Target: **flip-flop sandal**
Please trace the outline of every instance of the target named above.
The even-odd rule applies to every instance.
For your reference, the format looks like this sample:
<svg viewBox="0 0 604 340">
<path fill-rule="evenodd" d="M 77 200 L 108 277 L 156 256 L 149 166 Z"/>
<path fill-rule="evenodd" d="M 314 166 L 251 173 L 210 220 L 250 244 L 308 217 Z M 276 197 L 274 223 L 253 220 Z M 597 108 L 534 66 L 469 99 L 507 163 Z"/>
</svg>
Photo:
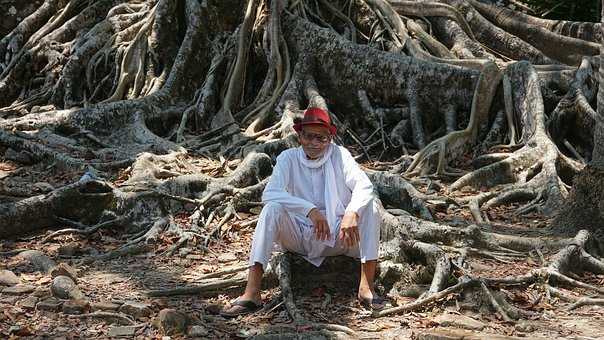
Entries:
<svg viewBox="0 0 604 340">
<path fill-rule="evenodd" d="M 230 307 L 221 311 L 220 315 L 224 317 L 234 317 L 242 315 L 246 315 L 255 312 L 263 307 L 261 303 L 258 304 L 250 300 L 236 300 L 232 302 Z"/>
<path fill-rule="evenodd" d="M 372 299 L 366 298 L 362 298 L 364 299 L 359 298 L 358 300 L 362 307 L 366 309 L 374 311 L 378 311 L 383 309 L 388 306 L 387 305 L 387 301 L 379 296 L 375 295 Z"/>
</svg>

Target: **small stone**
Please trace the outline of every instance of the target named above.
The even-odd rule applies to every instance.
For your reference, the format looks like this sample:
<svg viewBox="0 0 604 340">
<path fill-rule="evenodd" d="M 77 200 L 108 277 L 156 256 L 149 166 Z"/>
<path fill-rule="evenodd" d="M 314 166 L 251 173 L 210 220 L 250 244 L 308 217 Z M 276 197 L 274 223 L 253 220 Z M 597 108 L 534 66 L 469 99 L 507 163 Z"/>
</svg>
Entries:
<svg viewBox="0 0 604 340">
<path fill-rule="evenodd" d="M 7 160 L 10 160 L 18 163 L 26 165 L 30 165 L 34 163 L 31 156 L 28 152 L 23 151 L 19 152 L 11 148 L 8 148 L 5 153 L 3 157 Z"/>
<path fill-rule="evenodd" d="M 181 248 L 179 251 L 180 258 L 181 257 L 185 257 L 191 253 L 192 251 L 192 249 L 190 248 Z"/>
<path fill-rule="evenodd" d="M 215 315 L 219 314 L 223 307 L 224 306 L 222 306 L 218 304 L 208 304 L 205 309 L 207 313 Z"/>
<path fill-rule="evenodd" d="M 20 301 L 19 302 L 19 306 L 24 309 L 27 310 L 34 310 L 39 300 L 39 298 L 35 296 L 29 296 L 24 299 Z"/>
<path fill-rule="evenodd" d="M 262 207 L 253 207 L 249 209 L 249 210 L 251 214 L 255 214 L 257 215 L 261 213 Z"/>
<path fill-rule="evenodd" d="M 203 258 L 203 256 L 199 254 L 188 254 L 190 255 L 186 255 L 186 259 L 193 260 L 202 260 Z"/>
<path fill-rule="evenodd" d="M 33 292 L 35 289 L 35 287 L 30 285 L 15 285 L 15 286 L 4 288 L 2 291 L 3 294 L 10 295 L 18 295 L 27 294 Z"/>
<path fill-rule="evenodd" d="M 50 274 L 52 278 L 55 278 L 59 276 L 66 276 L 72 279 L 74 283 L 77 283 L 77 271 L 72 267 L 67 264 L 63 263 L 61 263 L 51 269 Z"/>
<path fill-rule="evenodd" d="M 19 296 L 7 296 L 0 299 L 0 303 L 9 305 L 13 305 L 19 300 Z"/>
<path fill-rule="evenodd" d="M 37 191 L 42 193 L 46 193 L 50 192 L 54 190 L 54 187 L 50 184 L 46 182 L 38 182 L 33 185 L 33 186 Z"/>
<path fill-rule="evenodd" d="M 472 330 L 480 330 L 485 329 L 486 325 L 478 321 L 464 315 L 460 315 L 449 313 L 446 313 L 439 315 L 432 320 L 437 323 L 443 327 L 447 327 L 451 326 L 456 327 Z"/>
<path fill-rule="evenodd" d="M 13 286 L 18 284 L 22 282 L 21 281 L 12 271 L 8 270 L 0 270 L 0 285 Z"/>
<path fill-rule="evenodd" d="M 100 301 L 98 302 L 91 303 L 91 309 L 94 311 L 117 311 L 121 305 L 107 301 Z"/>
<path fill-rule="evenodd" d="M 69 300 L 65 302 L 64 302 L 62 307 L 62 311 L 64 314 L 68 314 L 73 315 L 83 314 L 89 310 L 90 306 L 88 302 L 84 300 Z"/>
<path fill-rule="evenodd" d="M 154 325 L 162 332 L 165 334 L 173 335 L 174 334 L 183 334 L 186 332 L 188 321 L 189 321 L 187 315 L 178 311 L 174 309 L 162 309 L 159 313 L 157 317 L 154 321 Z"/>
<path fill-rule="evenodd" d="M 134 336 L 137 328 L 133 326 L 122 326 L 118 327 L 114 327 L 110 329 L 109 330 L 107 334 L 110 337 L 123 337 Z"/>
<path fill-rule="evenodd" d="M 62 257 L 72 257 L 82 251 L 77 243 L 68 243 L 70 244 L 63 245 L 58 248 L 58 255 Z"/>
<path fill-rule="evenodd" d="M 209 333 L 207 329 L 203 326 L 199 325 L 196 325 L 191 327 L 188 333 L 188 336 L 193 337 L 206 337 Z"/>
<path fill-rule="evenodd" d="M 148 317 L 152 312 L 149 304 L 142 303 L 129 301 L 123 304 L 119 309 L 120 312 L 127 314 L 136 318 L 143 317 Z"/>
<path fill-rule="evenodd" d="M 230 253 L 223 253 L 218 257 L 218 261 L 222 263 L 235 261 L 237 258 L 234 254 Z"/>
<path fill-rule="evenodd" d="M 515 326 L 516 330 L 520 332 L 530 333 L 535 331 L 536 329 L 534 325 L 524 320 L 520 320 Z"/>
<path fill-rule="evenodd" d="M 44 287 L 39 287 L 35 289 L 35 291 L 31 294 L 39 298 L 43 298 L 50 297 L 51 294 L 49 289 Z"/>
<path fill-rule="evenodd" d="M 62 302 L 55 298 L 50 298 L 46 299 L 37 303 L 36 308 L 37 310 L 54 312 L 58 312 L 61 308 Z"/>
<path fill-rule="evenodd" d="M 61 299 L 83 299 L 84 297 L 83 293 L 79 289 L 75 283 L 70 277 L 64 276 L 58 276 L 53 279 L 51 286 L 51 291 L 54 296 Z"/>
<path fill-rule="evenodd" d="M 428 203 L 432 209 L 433 208 L 436 211 L 446 213 L 448 208 L 448 204 L 446 201 L 440 200 L 427 200 L 426 203 Z"/>
</svg>

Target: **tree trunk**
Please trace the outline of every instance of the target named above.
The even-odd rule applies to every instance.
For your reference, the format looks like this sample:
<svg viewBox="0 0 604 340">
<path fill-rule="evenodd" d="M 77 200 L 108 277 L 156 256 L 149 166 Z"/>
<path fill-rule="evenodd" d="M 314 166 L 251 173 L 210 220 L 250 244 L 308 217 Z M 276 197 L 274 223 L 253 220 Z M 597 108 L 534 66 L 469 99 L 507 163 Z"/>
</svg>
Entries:
<svg viewBox="0 0 604 340">
<path fill-rule="evenodd" d="M 604 41 L 601 42 L 600 57 L 600 62 L 598 71 L 599 75 L 599 88 L 597 94 L 597 112 L 594 131 L 592 160 L 579 175 L 575 180 L 572 191 L 568 200 L 570 204 L 564 206 L 559 213 L 553 223 L 553 228 L 558 231 L 571 234 L 581 229 L 587 229 L 593 231 L 596 239 L 599 243 L 604 244 L 604 77 Z M 604 23 L 604 6 L 602 6 L 602 21 Z M 600 28 L 604 31 L 604 24 Z"/>
</svg>

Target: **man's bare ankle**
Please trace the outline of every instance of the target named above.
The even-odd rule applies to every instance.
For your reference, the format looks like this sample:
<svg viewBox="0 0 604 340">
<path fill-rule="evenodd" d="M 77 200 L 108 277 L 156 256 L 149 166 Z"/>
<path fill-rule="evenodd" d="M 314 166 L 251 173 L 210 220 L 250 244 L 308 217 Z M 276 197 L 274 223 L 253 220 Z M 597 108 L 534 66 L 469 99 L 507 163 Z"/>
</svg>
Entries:
<svg viewBox="0 0 604 340">
<path fill-rule="evenodd" d="M 257 303 L 262 301 L 262 298 L 260 293 L 259 291 L 257 292 L 246 292 L 238 298 L 241 300 L 248 301 L 248 300 L 251 301 L 257 302 Z"/>
</svg>

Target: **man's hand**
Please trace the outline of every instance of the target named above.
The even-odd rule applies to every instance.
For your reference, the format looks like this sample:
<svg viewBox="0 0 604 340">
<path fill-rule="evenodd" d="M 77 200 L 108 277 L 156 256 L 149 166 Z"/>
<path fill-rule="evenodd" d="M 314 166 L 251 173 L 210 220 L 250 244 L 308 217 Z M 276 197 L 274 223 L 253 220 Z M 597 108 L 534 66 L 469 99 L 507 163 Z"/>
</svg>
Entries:
<svg viewBox="0 0 604 340">
<path fill-rule="evenodd" d="M 354 247 L 359 243 L 360 239 L 358 227 L 358 215 L 353 212 L 346 212 L 343 217 L 341 222 L 340 227 L 339 239 L 344 241 L 344 244 L 348 247 Z"/>
<path fill-rule="evenodd" d="M 328 223 L 325 217 L 317 208 L 313 208 L 308 215 L 309 218 L 312 222 L 314 226 L 314 232 L 316 236 L 317 240 L 326 240 L 330 238 L 330 231 Z"/>
</svg>

